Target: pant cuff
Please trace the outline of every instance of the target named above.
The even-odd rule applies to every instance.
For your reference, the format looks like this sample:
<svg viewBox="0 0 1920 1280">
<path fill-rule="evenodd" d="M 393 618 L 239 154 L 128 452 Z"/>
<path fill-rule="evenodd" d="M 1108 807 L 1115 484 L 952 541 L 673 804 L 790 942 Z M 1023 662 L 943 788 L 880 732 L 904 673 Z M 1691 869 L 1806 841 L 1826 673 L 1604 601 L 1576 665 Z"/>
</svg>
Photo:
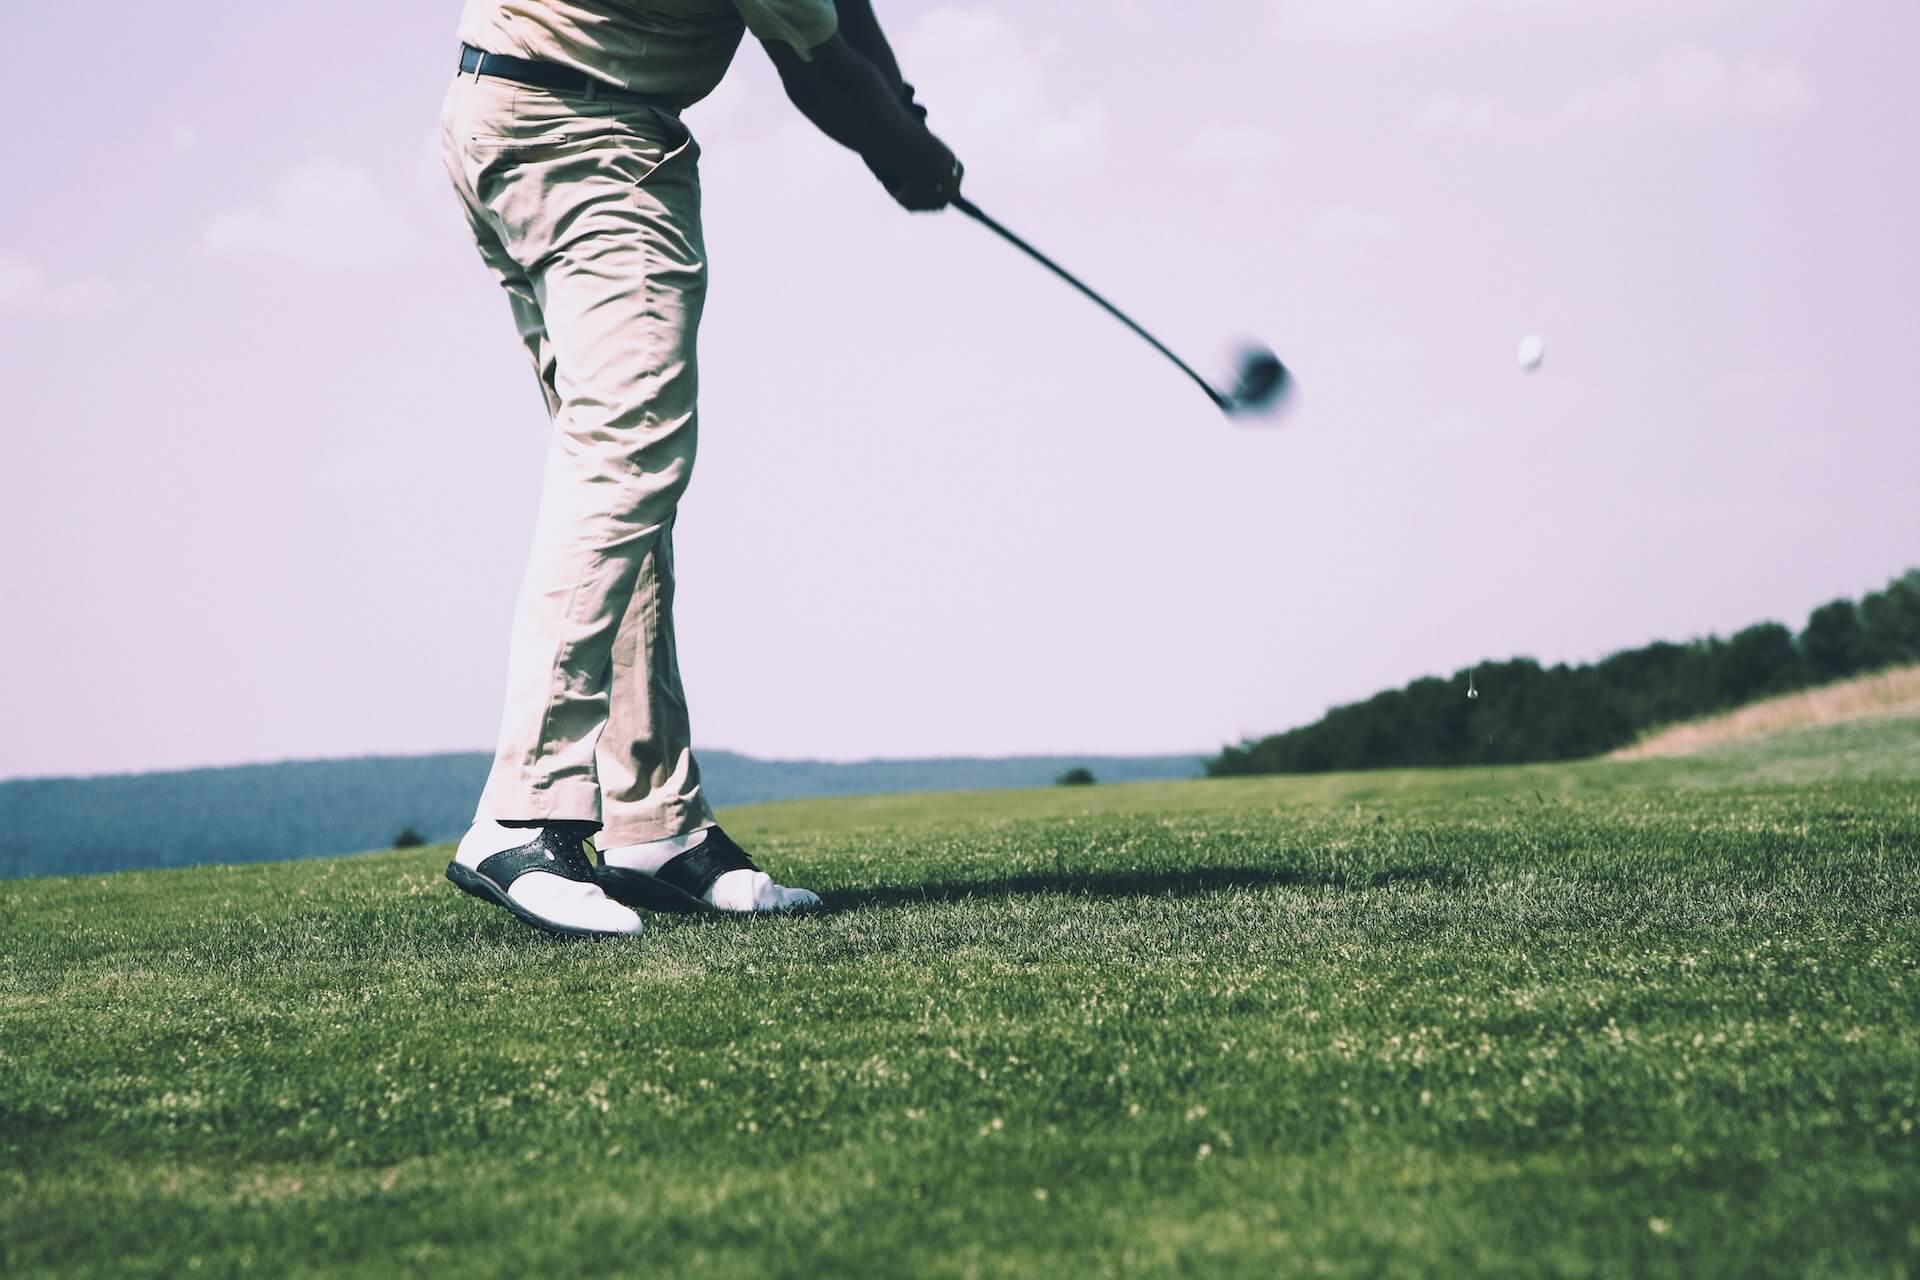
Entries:
<svg viewBox="0 0 1920 1280">
<path fill-rule="evenodd" d="M 678 801 L 665 805 L 653 805 L 642 810 L 622 809 L 609 813 L 597 841 L 603 849 L 686 835 L 717 824 L 711 808 L 701 799 L 692 801 Z"/>
<path fill-rule="evenodd" d="M 475 818 L 502 821 L 560 820 L 599 823 L 601 819 L 600 791 L 596 782 L 584 779 L 566 781 L 543 787 L 529 786 L 488 786 L 481 799 Z"/>
</svg>

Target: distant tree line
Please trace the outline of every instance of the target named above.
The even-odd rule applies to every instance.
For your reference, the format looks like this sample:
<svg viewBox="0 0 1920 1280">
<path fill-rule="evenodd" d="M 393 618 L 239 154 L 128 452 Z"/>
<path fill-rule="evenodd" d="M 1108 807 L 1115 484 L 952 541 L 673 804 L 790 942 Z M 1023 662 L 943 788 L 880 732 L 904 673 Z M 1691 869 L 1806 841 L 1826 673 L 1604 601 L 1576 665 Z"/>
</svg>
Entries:
<svg viewBox="0 0 1920 1280">
<path fill-rule="evenodd" d="M 1724 640 L 1712 636 L 1682 644 L 1661 642 L 1614 654 L 1594 664 L 1542 666 L 1528 657 L 1485 663 L 1447 679 L 1428 677 L 1333 710 L 1314 724 L 1226 748 L 1205 765 L 1210 776 L 1561 760 L 1597 755 L 1630 743 L 1649 729 L 1895 664 L 1920 660 L 1920 569 L 1914 569 L 1857 602 L 1838 599 L 1814 609 L 1798 636 L 1780 622 L 1759 622 Z"/>
</svg>

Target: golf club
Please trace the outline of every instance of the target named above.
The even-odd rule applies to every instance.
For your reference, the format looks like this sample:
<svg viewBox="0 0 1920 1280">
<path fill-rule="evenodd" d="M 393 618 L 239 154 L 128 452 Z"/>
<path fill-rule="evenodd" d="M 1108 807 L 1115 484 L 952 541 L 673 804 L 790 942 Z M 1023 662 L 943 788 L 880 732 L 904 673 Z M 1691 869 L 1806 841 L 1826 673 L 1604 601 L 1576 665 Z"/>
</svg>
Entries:
<svg viewBox="0 0 1920 1280">
<path fill-rule="evenodd" d="M 1252 346 L 1241 353 L 1231 389 L 1223 391 L 1212 384 L 1141 325 L 1064 268 L 968 200 L 956 194 L 951 205 L 994 232 L 1088 297 L 1152 346 L 1202 388 L 1212 402 L 1230 417 L 1272 408 L 1289 388 L 1291 377 L 1285 366 L 1269 348 Z"/>
</svg>

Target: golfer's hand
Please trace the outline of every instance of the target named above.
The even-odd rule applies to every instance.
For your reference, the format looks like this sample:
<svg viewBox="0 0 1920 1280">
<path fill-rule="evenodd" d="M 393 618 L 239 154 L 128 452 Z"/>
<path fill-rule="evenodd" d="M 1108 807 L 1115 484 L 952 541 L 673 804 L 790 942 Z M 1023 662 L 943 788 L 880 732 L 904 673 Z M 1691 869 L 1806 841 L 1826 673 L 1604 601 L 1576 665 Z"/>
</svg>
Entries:
<svg viewBox="0 0 1920 1280">
<path fill-rule="evenodd" d="M 921 128 L 909 144 L 886 156 L 867 158 L 868 167 L 897 202 L 909 211 L 926 212 L 943 209 L 959 194 L 964 168 L 948 147 L 930 132 Z"/>
</svg>

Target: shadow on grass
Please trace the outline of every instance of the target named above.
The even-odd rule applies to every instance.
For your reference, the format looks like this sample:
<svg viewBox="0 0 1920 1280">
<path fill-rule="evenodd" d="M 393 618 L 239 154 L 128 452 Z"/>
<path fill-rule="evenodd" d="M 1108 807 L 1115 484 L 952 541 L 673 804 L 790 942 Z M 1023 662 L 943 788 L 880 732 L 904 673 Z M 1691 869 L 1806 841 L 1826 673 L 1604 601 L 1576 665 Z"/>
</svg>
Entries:
<svg viewBox="0 0 1920 1280">
<path fill-rule="evenodd" d="M 1180 898 L 1230 890 L 1304 885 L 1359 890 L 1398 884 L 1459 886 L 1468 878 L 1458 867 L 1437 863 L 1346 870 L 1278 866 L 1226 866 L 1173 871 L 1142 870 L 1080 873 L 1069 871 L 1019 873 L 1004 876 L 920 884 L 879 885 L 822 891 L 826 911 L 1051 895 L 1097 899 Z"/>
</svg>

